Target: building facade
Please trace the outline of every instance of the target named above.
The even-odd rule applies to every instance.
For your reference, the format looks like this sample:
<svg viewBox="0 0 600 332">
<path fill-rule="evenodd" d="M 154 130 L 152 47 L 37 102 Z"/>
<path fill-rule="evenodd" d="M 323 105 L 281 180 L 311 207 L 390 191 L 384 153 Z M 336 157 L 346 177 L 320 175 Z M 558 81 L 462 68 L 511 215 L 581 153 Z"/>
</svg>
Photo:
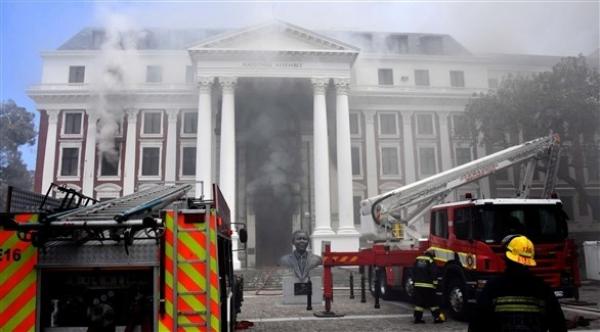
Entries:
<svg viewBox="0 0 600 332">
<path fill-rule="evenodd" d="M 514 55 L 473 55 L 449 35 L 312 31 L 283 22 L 274 22 L 237 31 L 201 30 L 150 30 L 114 33 L 108 29 L 84 29 L 56 50 L 41 54 L 44 60 L 41 83 L 28 89 L 41 115 L 35 190 L 45 192 L 52 182 L 65 184 L 97 199 L 115 198 L 157 183 L 193 183 L 195 196 L 211 197 L 210 183 L 218 183 L 232 210 L 234 220 L 248 224 L 249 242 L 239 258 L 243 266 L 266 266 L 274 264 L 279 256 L 289 251 L 292 230 L 305 229 L 311 233 L 313 250 L 319 251 L 324 240 L 332 243 L 333 250 L 358 250 L 361 236 L 373 231 L 373 225 L 359 224 L 358 207 L 360 200 L 437 173 L 485 155 L 489 149 L 473 144 L 464 114 L 465 104 L 475 95 L 493 89 L 507 75 L 524 75 L 550 70 L 559 57 Z M 513 196 L 519 171 L 509 170 L 456 191 L 455 199 L 470 191 L 478 196 Z M 587 230 L 596 226 L 586 205 L 580 203 L 573 188 L 561 182 L 559 190 L 574 223 L 574 229 Z M 598 172 L 584 170 L 590 195 L 600 199 Z"/>
</svg>

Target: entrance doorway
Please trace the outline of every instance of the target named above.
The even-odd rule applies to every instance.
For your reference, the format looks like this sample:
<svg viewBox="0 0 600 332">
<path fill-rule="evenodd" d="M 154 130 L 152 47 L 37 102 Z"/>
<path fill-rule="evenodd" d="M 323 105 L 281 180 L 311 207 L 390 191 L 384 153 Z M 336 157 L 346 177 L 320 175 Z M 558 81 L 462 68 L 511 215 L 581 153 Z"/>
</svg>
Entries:
<svg viewBox="0 0 600 332">
<path fill-rule="evenodd" d="M 302 133 L 312 132 L 312 89 L 308 79 L 251 78 L 241 78 L 236 89 L 236 129 L 238 139 L 243 142 L 245 158 L 245 190 L 240 190 L 246 193 L 246 211 L 253 211 L 255 218 L 255 257 L 256 267 L 276 266 L 281 256 L 290 252 L 294 217 L 301 213 L 302 196 L 301 185 L 305 176 L 302 166 Z"/>
</svg>

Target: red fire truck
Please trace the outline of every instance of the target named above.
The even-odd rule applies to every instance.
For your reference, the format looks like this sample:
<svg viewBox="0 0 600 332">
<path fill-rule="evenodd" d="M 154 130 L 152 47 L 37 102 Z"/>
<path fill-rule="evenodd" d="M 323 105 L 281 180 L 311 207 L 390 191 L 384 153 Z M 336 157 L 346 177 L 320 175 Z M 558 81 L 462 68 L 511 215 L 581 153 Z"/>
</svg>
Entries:
<svg viewBox="0 0 600 332">
<path fill-rule="evenodd" d="M 416 257 L 428 248 L 435 251 L 435 260 L 442 272 L 438 293 L 442 295 L 450 313 L 456 318 L 464 318 L 470 304 L 475 303 L 477 294 L 489 279 L 504 270 L 503 252 L 500 243 L 504 236 L 517 233 L 527 235 L 535 244 L 535 255 L 538 265 L 532 270 L 550 285 L 558 297 L 578 297 L 580 282 L 575 243 L 568 238 L 567 219 L 559 199 L 551 198 L 555 182 L 560 141 L 557 134 L 523 143 L 419 181 L 367 199 L 361 202 L 361 215 L 379 226 L 380 236 L 371 247 L 355 252 L 333 252 L 326 246 L 323 253 L 324 277 L 324 292 L 326 311 L 330 309 L 333 296 L 331 274 L 331 268 L 337 266 L 360 265 L 362 274 L 367 273 L 371 291 L 375 295 L 377 307 L 379 297 L 388 298 L 397 290 L 412 295 L 411 269 Z M 474 199 L 469 194 L 466 200 L 452 203 L 441 203 L 452 190 L 503 169 L 520 163 L 524 165 L 522 180 L 516 198 L 496 199 Z M 540 159 L 545 159 L 545 175 L 544 188 L 541 199 L 527 198 L 536 163 Z M 430 214 L 428 234 L 424 236 L 415 225 L 426 212 Z"/>
<path fill-rule="evenodd" d="M 234 331 L 237 314 L 240 310 L 242 298 L 242 279 L 233 273 L 232 256 L 232 232 L 229 209 L 217 186 L 213 186 L 213 200 L 184 198 L 191 185 L 155 186 L 123 197 L 101 202 L 97 202 L 71 189 L 53 185 L 46 196 L 9 187 L 7 210 L 0 217 L 0 331 L 26 331 L 55 329 L 68 329 L 72 331 L 91 329 L 123 328 L 127 331 L 139 330 L 144 331 Z M 245 241 L 246 231 L 240 228 L 240 240 Z M 56 190 L 63 198 L 57 199 L 50 196 Z"/>
</svg>

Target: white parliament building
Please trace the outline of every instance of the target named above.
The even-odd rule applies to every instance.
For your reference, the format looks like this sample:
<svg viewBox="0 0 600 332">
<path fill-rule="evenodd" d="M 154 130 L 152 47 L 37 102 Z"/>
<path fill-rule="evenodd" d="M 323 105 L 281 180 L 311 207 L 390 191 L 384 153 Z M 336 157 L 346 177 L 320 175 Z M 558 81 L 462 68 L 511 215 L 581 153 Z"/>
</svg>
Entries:
<svg viewBox="0 0 600 332">
<path fill-rule="evenodd" d="M 237 222 L 248 224 L 249 242 L 239 257 L 242 266 L 269 266 L 290 249 L 291 231 L 303 228 L 311 233 L 313 250 L 319 252 L 323 241 L 331 241 L 333 251 L 358 250 L 361 236 L 372 230 L 373 225 L 361 225 L 358 210 L 360 200 L 434 174 L 492 152 L 474 144 L 465 123 L 464 108 L 470 98 L 495 88 L 506 75 L 523 75 L 550 70 L 561 58 L 550 56 L 473 54 L 449 35 L 439 34 L 312 31 L 282 21 L 276 21 L 240 30 L 180 30 L 156 29 L 114 34 L 108 29 L 85 28 L 57 49 L 42 53 L 43 65 L 40 84 L 27 90 L 41 115 L 35 183 L 37 192 L 45 192 L 52 182 L 64 184 L 102 200 L 129 194 L 150 185 L 186 182 L 194 185 L 194 195 L 211 198 L 210 183 L 218 183 Z M 468 191 L 478 196 L 513 196 L 516 173 L 510 170 L 462 188 L 454 196 L 455 200 Z M 561 197 L 576 224 L 571 228 L 596 226 L 586 205 L 579 204 L 575 190 L 559 182 Z M 585 183 L 595 183 L 588 192 L 598 198 L 599 172 L 587 170 Z"/>
</svg>

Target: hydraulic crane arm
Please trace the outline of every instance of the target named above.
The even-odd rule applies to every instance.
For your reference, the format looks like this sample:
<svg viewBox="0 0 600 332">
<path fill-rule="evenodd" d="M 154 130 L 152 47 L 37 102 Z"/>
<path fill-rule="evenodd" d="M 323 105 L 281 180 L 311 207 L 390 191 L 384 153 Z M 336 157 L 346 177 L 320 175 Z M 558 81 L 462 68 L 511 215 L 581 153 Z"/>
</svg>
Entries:
<svg viewBox="0 0 600 332">
<path fill-rule="evenodd" d="M 388 216 L 394 217 L 400 215 L 400 210 L 428 200 L 442 199 L 452 190 L 490 175 L 495 172 L 531 159 L 544 157 L 548 158 L 546 173 L 546 179 L 544 191 L 544 196 L 548 195 L 553 189 L 558 161 L 558 153 L 560 142 L 559 136 L 555 134 L 549 136 L 535 139 L 503 150 L 421 180 L 373 197 L 367 198 L 361 202 L 361 211 L 363 215 L 371 214 L 377 225 L 387 227 Z"/>
</svg>

